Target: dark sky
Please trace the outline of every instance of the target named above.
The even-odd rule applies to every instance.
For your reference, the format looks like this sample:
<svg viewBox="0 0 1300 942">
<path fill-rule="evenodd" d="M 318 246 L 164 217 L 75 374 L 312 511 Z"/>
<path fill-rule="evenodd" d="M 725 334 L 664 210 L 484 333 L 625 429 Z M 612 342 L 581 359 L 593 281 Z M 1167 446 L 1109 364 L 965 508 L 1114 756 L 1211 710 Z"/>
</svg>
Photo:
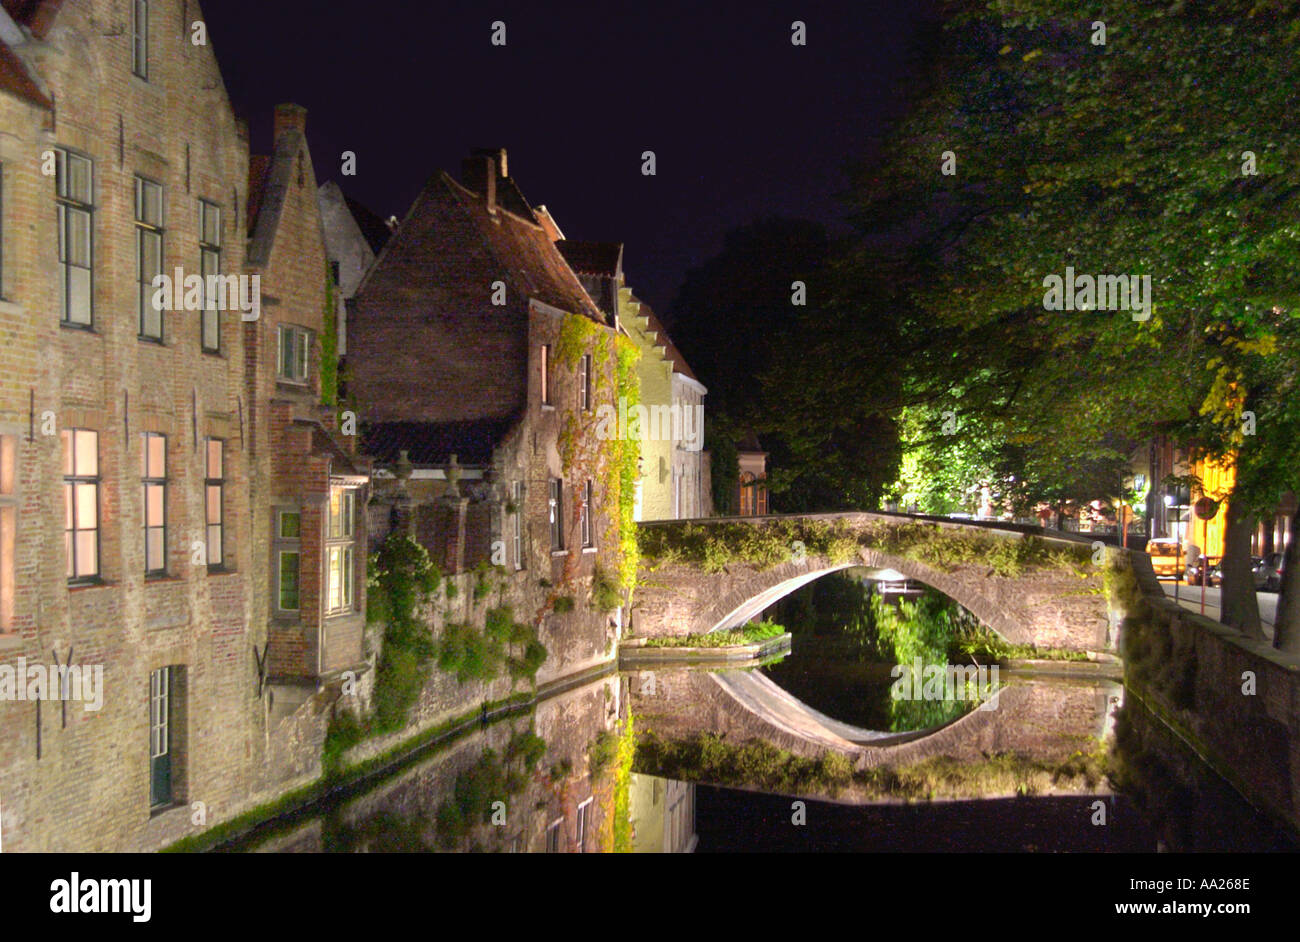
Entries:
<svg viewBox="0 0 1300 942">
<path fill-rule="evenodd" d="M 206 0 L 204 14 L 235 110 L 250 122 L 254 152 L 268 153 L 273 106 L 291 100 L 308 108 L 308 135 L 320 181 L 337 179 L 347 192 L 382 215 L 403 215 L 429 175 L 441 169 L 458 176 L 461 158 L 473 147 L 506 147 L 510 171 L 531 203 L 546 205 L 570 239 L 623 241 L 628 282 L 652 306 L 665 311 L 688 269 L 719 251 L 726 230 L 773 213 L 836 223 L 846 161 L 862 154 L 884 116 L 893 112 L 921 4 L 915 0 L 780 3 L 762 10 L 750 3 L 628 3 L 612 0 L 597 5 L 540 2 L 446 3 L 435 0 Z M 339 155 L 347 149 L 357 153 L 357 176 L 341 178 Z M 807 46 L 791 45 L 791 22 L 807 23 Z M 492 21 L 506 22 L 506 46 L 490 45 Z M 657 176 L 641 175 L 641 153 L 656 152 Z"/>
</svg>

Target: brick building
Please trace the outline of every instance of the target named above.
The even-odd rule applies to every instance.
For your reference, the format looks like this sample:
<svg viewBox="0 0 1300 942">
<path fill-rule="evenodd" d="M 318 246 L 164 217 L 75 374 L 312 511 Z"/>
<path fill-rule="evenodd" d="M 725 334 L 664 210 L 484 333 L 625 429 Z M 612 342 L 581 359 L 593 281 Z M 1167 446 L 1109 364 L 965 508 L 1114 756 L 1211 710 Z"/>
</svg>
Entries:
<svg viewBox="0 0 1300 942">
<path fill-rule="evenodd" d="M 318 411 L 326 265 L 308 158 L 298 128 L 279 137 L 251 215 L 247 133 L 232 113 L 212 47 L 192 41 L 203 11 L 195 0 L 3 0 L 0 16 L 0 371 L 0 837 L 6 850 L 138 850 L 158 847 L 239 812 L 317 774 L 328 670 L 359 657 L 352 613 L 332 624 L 304 603 L 302 626 L 270 617 L 271 509 L 300 508 L 299 596 L 330 598 L 329 571 L 312 560 L 348 543 L 307 539 L 308 529 L 327 519 L 336 483 L 364 488 L 364 470 L 330 431 L 335 419 Z M 53 658 L 102 677 L 101 702 L 31 698 L 15 680 L 20 669 L 50 665 Z M 154 295 L 153 276 L 236 275 L 250 271 L 265 278 L 261 302 L 234 278 Z M 313 704 L 273 717 L 266 680 L 309 682 Z M 297 359 L 277 360 L 284 323 L 304 329 L 290 343 Z M 292 389 L 275 377 L 276 362 L 293 363 Z M 360 612 L 365 578 L 355 578 L 350 606 Z M 365 537 L 357 533 L 352 565 L 360 572 Z M 294 164 L 285 187 L 281 143 Z"/>
<path fill-rule="evenodd" d="M 516 611 L 537 612 L 549 655 L 542 676 L 609 657 L 615 630 L 607 618 L 583 605 L 597 565 L 614 572 L 620 550 L 609 529 L 617 514 L 598 475 L 587 476 L 579 462 L 565 463 L 562 430 L 577 427 L 577 450 L 589 446 L 598 389 L 608 389 L 613 366 L 596 349 L 613 340 L 612 322 L 590 299 L 548 235 L 549 214 L 531 207 L 509 174 L 505 151 L 479 151 L 464 162 L 462 183 L 441 172 L 427 184 L 361 284 L 348 314 L 348 383 L 364 425 L 364 450 L 384 466 L 385 481 L 376 471 L 375 531 L 394 526 L 411 530 L 446 574 L 494 563 L 506 570 Z M 546 614 L 559 594 L 574 596 L 580 607 L 570 618 Z M 566 363 L 563 350 L 565 330 L 586 338 Z"/>
</svg>

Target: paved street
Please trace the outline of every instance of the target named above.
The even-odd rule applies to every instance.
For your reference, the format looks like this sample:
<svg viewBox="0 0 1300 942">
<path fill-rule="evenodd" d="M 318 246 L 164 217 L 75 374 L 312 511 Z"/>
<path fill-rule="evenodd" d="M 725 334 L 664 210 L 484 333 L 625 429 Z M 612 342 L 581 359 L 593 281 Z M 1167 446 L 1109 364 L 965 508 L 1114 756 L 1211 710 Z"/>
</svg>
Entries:
<svg viewBox="0 0 1300 942">
<path fill-rule="evenodd" d="M 1277 593 L 1260 591 L 1257 595 L 1261 619 L 1263 623 L 1266 636 L 1272 639 L 1272 628 L 1275 617 L 1278 597 Z M 1179 582 L 1177 586 L 1179 604 L 1190 610 L 1200 612 L 1202 587 Z M 1216 587 L 1205 587 L 1205 614 L 1209 617 L 1219 620 L 1221 588 Z M 1167 580 L 1160 580 L 1166 594 L 1173 599 L 1175 592 L 1175 583 Z"/>
</svg>

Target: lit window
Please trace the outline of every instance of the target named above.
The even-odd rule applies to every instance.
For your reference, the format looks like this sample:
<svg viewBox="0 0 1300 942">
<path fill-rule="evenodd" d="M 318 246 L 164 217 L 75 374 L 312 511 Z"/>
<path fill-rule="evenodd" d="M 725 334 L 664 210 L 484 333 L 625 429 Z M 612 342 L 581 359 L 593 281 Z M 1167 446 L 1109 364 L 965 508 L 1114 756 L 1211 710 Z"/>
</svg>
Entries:
<svg viewBox="0 0 1300 942">
<path fill-rule="evenodd" d="M 61 431 L 65 502 L 65 547 L 67 562 L 67 578 L 71 581 L 92 579 L 99 576 L 98 537 L 99 488 L 98 435 L 96 431 L 79 429 L 65 429 Z"/>
<path fill-rule="evenodd" d="M 277 374 L 280 379 L 297 383 L 306 383 L 308 375 L 308 353 L 311 343 L 311 333 L 303 328 L 291 325 L 281 325 L 278 332 L 279 342 L 277 362 Z"/>
<path fill-rule="evenodd" d="M 166 468 L 166 437 L 156 433 L 143 433 L 141 455 L 144 519 L 145 574 L 160 574 L 166 572 L 166 501 L 167 491 Z"/>
<path fill-rule="evenodd" d="M 61 319 L 64 324 L 87 327 L 92 325 L 92 268 L 93 246 L 92 226 L 93 204 L 93 165 L 89 159 L 61 149 L 56 149 L 56 178 L 58 237 L 58 255 L 60 274 Z"/>
<path fill-rule="evenodd" d="M 210 569 L 221 568 L 224 563 L 224 440 L 210 438 L 205 441 L 206 562 Z"/>
<path fill-rule="evenodd" d="M 135 208 L 138 296 L 139 333 L 142 338 L 159 341 L 163 340 L 163 320 L 162 309 L 154 304 L 154 280 L 163 273 L 163 188 L 158 184 L 137 176 L 135 180 Z"/>
<path fill-rule="evenodd" d="M 542 345 L 540 353 L 540 365 L 541 401 L 543 405 L 551 405 L 550 359 L 551 349 L 550 345 Z"/>
<path fill-rule="evenodd" d="M 330 614 L 349 612 L 353 609 L 354 591 L 355 489 L 332 485 L 330 492 L 326 549 L 327 577 L 327 596 L 326 611 Z"/>
</svg>

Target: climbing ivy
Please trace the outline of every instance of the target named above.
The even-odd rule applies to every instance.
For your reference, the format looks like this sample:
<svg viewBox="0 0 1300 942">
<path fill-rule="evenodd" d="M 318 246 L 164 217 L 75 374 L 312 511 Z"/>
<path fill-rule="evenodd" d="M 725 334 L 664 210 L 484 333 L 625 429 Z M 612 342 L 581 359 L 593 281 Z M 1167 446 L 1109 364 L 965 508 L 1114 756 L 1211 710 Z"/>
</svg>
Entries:
<svg viewBox="0 0 1300 942">
<path fill-rule="evenodd" d="M 332 407 L 336 404 L 338 390 L 338 348 L 337 325 L 337 304 L 336 297 L 338 289 L 327 261 L 325 275 L 325 301 L 322 321 L 321 344 L 321 404 Z"/>
</svg>

